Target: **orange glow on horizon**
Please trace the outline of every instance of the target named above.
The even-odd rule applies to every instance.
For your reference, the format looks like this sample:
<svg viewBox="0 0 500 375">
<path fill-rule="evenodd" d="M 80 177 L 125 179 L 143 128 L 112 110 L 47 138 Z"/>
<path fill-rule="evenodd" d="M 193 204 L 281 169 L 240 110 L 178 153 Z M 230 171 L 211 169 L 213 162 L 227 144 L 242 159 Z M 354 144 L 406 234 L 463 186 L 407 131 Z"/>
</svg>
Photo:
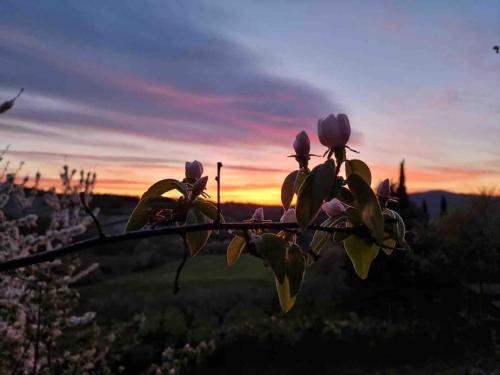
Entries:
<svg viewBox="0 0 500 375">
<path fill-rule="evenodd" d="M 406 172 L 407 182 L 407 189 L 410 194 L 432 190 L 445 190 L 456 193 L 477 194 L 483 189 L 493 191 L 495 195 L 500 195 L 500 190 L 495 188 L 499 183 L 498 174 L 488 174 L 482 175 L 480 171 L 470 171 L 458 168 L 442 168 L 436 169 L 414 168 L 407 168 Z M 224 204 L 229 202 L 267 205 L 281 205 L 281 182 L 287 174 L 281 172 L 263 173 L 245 172 L 226 176 L 226 186 L 222 185 L 221 194 L 221 200 Z M 94 192 L 98 194 L 111 194 L 140 197 L 154 181 L 149 179 L 144 181 L 134 180 L 125 180 L 121 178 L 101 178 L 98 174 L 97 183 Z M 372 188 L 376 189 L 377 184 L 388 176 L 394 184 L 398 182 L 399 166 L 372 165 Z M 40 187 L 44 189 L 60 186 L 60 180 L 56 178 L 46 178 L 41 180 Z M 211 177 L 207 191 L 213 202 L 216 198 L 216 185 Z M 252 184 L 244 183 L 250 180 L 256 182 Z M 121 172 L 120 176 L 126 175 Z"/>
<path fill-rule="evenodd" d="M 249 189 L 221 190 L 221 203 L 259 204 L 267 206 L 281 206 L 281 201 L 280 194 L 281 190 L 281 186 L 276 185 L 260 189 Z M 426 192 L 432 190 L 446 190 L 454 193 L 473 194 L 479 194 L 483 188 L 489 191 L 493 191 L 494 196 L 500 196 L 500 191 L 490 185 L 480 186 L 467 190 L 454 189 L 452 186 L 445 188 L 438 186 L 431 188 L 425 188 L 426 185 L 418 184 L 418 187 L 407 189 L 410 194 Z M 142 190 L 132 189 L 134 188 L 123 187 L 112 189 L 101 189 L 97 187 L 94 193 L 103 194 L 113 194 L 129 196 L 135 196 L 139 197 L 143 194 L 147 187 Z M 216 194 L 215 189 L 207 191 L 211 196 L 210 200 L 215 201 Z M 372 188 L 377 188 L 372 185 Z"/>
</svg>

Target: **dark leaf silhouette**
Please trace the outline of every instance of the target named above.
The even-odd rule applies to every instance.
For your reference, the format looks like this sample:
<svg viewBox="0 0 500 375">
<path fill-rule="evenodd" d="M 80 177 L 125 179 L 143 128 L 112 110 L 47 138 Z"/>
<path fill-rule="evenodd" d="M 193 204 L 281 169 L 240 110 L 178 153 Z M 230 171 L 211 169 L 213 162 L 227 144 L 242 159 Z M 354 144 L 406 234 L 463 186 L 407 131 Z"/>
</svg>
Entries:
<svg viewBox="0 0 500 375">
<path fill-rule="evenodd" d="M 24 90 L 22 87 L 19 92 L 13 99 L 3 102 L 0 106 L 0 114 L 4 113 L 11 109 L 13 107 L 16 100 L 21 94 Z"/>
</svg>

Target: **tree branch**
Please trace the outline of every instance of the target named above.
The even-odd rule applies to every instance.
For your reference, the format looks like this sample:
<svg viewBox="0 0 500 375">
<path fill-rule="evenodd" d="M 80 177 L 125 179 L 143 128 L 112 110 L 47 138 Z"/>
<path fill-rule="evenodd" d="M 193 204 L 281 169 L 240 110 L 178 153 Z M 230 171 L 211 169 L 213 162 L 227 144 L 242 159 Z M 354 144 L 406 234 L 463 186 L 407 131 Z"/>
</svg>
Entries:
<svg viewBox="0 0 500 375">
<path fill-rule="evenodd" d="M 221 219 L 221 212 L 220 199 L 220 195 L 221 179 L 220 174 L 222 166 L 223 166 L 221 162 L 217 162 L 217 174 L 216 178 L 217 186 L 217 217 L 215 221 L 218 225 L 220 223 Z"/>
<path fill-rule="evenodd" d="M 86 201 L 84 192 L 80 192 L 79 195 L 81 203 L 86 213 L 91 216 L 92 219 L 98 231 L 99 235 L 100 238 L 104 238 L 106 237 L 104 233 L 98 220 L 94 214 L 90 209 Z"/>
<path fill-rule="evenodd" d="M 24 360 L 26 356 L 28 350 L 32 343 L 31 341 L 28 341 L 24 348 L 21 356 L 18 361 L 17 361 L 11 374 L 12 375 L 16 375 L 21 364 Z"/>
<path fill-rule="evenodd" d="M 176 271 L 176 275 L 174 280 L 173 293 L 173 294 L 177 294 L 180 290 L 181 289 L 179 283 L 179 281 L 180 275 L 190 255 L 188 246 L 187 241 L 186 235 L 185 233 L 180 236 L 183 238 L 184 250 L 183 257 Z"/>
<path fill-rule="evenodd" d="M 25 257 L 17 258 L 0 263 L 0 272 L 3 272 L 37 264 L 48 261 L 52 261 L 60 257 L 78 252 L 87 249 L 100 247 L 132 240 L 155 237 L 173 235 L 181 235 L 185 233 L 210 230 L 245 230 L 254 229 L 277 230 L 291 230 L 299 228 L 298 223 L 279 223 L 275 222 L 263 223 L 217 223 L 213 223 L 181 226 L 175 226 L 152 230 L 144 230 L 102 237 L 101 236 L 78 242 L 56 249 L 33 254 Z M 332 233 L 339 232 L 362 235 L 364 227 L 338 228 L 323 227 L 318 225 L 310 225 L 306 230 L 317 230 Z"/>
<path fill-rule="evenodd" d="M 36 323 L 36 327 L 35 346 L 34 353 L 33 374 L 36 375 L 38 372 L 38 359 L 39 355 L 40 333 L 41 314 L 42 294 L 42 290 L 41 286 L 38 286 L 38 309 L 36 319 L 37 319 Z"/>
</svg>

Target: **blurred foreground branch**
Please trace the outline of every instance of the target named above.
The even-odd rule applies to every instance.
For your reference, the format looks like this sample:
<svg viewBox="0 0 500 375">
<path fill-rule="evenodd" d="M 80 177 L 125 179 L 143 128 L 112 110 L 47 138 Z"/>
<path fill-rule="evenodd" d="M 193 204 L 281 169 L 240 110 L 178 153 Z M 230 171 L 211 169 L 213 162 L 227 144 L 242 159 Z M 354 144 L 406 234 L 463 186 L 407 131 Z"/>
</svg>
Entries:
<svg viewBox="0 0 500 375">
<path fill-rule="evenodd" d="M 0 263 L 0 272 L 4 272 L 45 262 L 54 260 L 63 256 L 79 252 L 84 250 L 132 240 L 136 240 L 153 237 L 173 235 L 183 235 L 190 232 L 194 232 L 210 230 L 247 230 L 254 229 L 295 231 L 299 227 L 297 223 L 281 223 L 277 222 L 261 223 L 214 223 L 168 227 L 159 229 L 131 232 L 103 237 L 99 236 L 91 239 L 78 242 L 56 249 L 33 254 L 28 256 L 13 259 Z M 344 228 L 338 228 L 324 227 L 317 225 L 310 225 L 306 230 L 317 230 L 331 233 L 340 232 L 354 234 L 360 234 L 360 227 Z"/>
</svg>

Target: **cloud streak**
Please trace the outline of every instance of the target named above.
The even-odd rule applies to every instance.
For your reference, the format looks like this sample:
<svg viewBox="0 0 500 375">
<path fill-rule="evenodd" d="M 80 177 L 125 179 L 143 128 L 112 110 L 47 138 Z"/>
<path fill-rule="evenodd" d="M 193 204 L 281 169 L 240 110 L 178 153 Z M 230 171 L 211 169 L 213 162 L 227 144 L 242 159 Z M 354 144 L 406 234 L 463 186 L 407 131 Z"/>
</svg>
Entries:
<svg viewBox="0 0 500 375">
<path fill-rule="evenodd" d="M 44 5 L 36 4 L 9 3 L 9 13 L 3 17 L 0 36 L 6 69 L 17 73 L 4 84 L 22 83 L 27 86 L 26 98 L 33 92 L 46 101 L 32 99 L 27 107 L 19 107 L 15 117 L 31 121 L 45 121 L 62 128 L 75 124 L 90 128 L 105 128 L 148 137 L 165 137 L 172 141 L 208 141 L 229 142 L 256 141 L 264 132 L 269 143 L 284 144 L 300 127 L 313 128 L 317 117 L 336 108 L 326 94 L 304 82 L 271 76 L 263 71 L 257 58 L 242 47 L 196 25 L 190 18 L 190 14 L 202 11 L 199 7 L 174 9 L 172 4 L 149 1 L 139 8 L 129 1 L 104 3 L 95 1 L 58 3 L 50 1 Z M 26 21 L 20 24 L 16 21 L 21 17 Z M 72 103 L 66 102 L 63 97 L 71 98 Z"/>
<path fill-rule="evenodd" d="M 399 159 L 408 158 L 408 174 L 416 189 L 431 188 L 470 189 L 470 179 L 480 184 L 498 182 L 498 167 L 469 168 L 467 162 L 478 165 L 480 161 L 496 159 L 494 138 L 498 135 L 498 58 L 482 54 L 481 40 L 499 31 L 482 22 L 492 16 L 481 14 L 481 22 L 470 19 L 478 15 L 476 7 L 459 18 L 451 6 L 445 13 L 429 4 L 375 7 L 353 3 L 309 4 L 256 3 L 251 6 L 228 3 L 157 1 L 108 0 L 24 2 L 5 0 L 0 3 L 0 100 L 14 95 L 21 86 L 27 89 L 12 111 L 0 117 L 1 143 L 13 145 L 10 155 L 14 163 L 26 159 L 28 168 L 56 176 L 61 163 L 67 161 L 70 167 L 97 169 L 101 190 L 138 194 L 150 183 L 165 177 L 182 178 L 184 160 L 201 159 L 212 178 L 217 160 L 224 162 L 225 199 L 278 202 L 280 181 L 297 166 L 289 156 L 293 139 L 300 130 L 309 131 L 313 154 L 323 151 L 316 138 L 316 119 L 347 107 L 353 128 L 350 144 L 359 149 L 377 177 L 393 176 Z M 329 18 L 334 11 L 343 15 L 332 28 Z M 469 139 L 472 124 L 476 140 Z"/>
</svg>

